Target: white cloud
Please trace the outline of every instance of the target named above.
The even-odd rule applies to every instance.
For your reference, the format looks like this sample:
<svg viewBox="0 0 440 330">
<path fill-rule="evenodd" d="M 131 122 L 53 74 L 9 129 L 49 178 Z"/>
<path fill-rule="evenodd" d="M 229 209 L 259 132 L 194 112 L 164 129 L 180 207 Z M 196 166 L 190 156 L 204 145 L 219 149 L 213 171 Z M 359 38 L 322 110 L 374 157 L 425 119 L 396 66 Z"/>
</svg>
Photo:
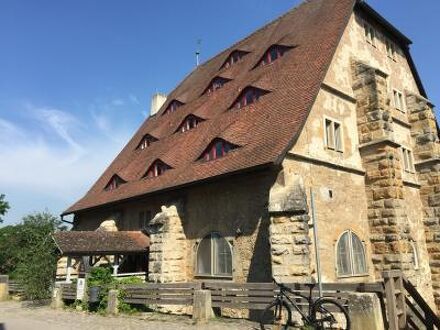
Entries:
<svg viewBox="0 0 440 330">
<path fill-rule="evenodd" d="M 19 212 L 13 210 L 4 218 L 8 221 L 13 221 L 35 209 L 23 209 L 22 205 L 35 205 L 35 199 L 49 201 L 47 205 L 41 205 L 40 211 L 47 207 L 57 214 L 72 204 L 86 192 L 121 149 L 136 128 L 131 125 L 118 125 L 116 130 L 110 126 L 110 120 L 101 112 L 98 116 L 89 113 L 90 117 L 80 120 L 68 112 L 48 107 L 37 107 L 27 105 L 27 114 L 31 113 L 24 122 L 11 121 L 0 117 L 0 193 L 4 193 L 12 198 L 8 200 L 12 206 L 21 205 Z M 120 114 L 119 123 L 124 123 L 124 114 Z M 111 140 L 108 136 L 108 132 L 113 132 Z"/>
</svg>

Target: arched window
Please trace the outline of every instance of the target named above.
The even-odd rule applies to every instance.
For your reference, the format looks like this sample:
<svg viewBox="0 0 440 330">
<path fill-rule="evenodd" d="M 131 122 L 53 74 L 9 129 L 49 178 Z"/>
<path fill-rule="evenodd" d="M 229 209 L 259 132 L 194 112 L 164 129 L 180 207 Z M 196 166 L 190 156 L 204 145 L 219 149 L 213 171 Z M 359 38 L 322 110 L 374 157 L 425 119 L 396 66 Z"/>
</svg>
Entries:
<svg viewBox="0 0 440 330">
<path fill-rule="evenodd" d="M 249 105 L 258 101 L 260 97 L 268 93 L 269 93 L 269 91 L 263 90 L 255 87 L 249 86 L 248 85 L 241 93 L 234 102 L 232 106 L 229 108 L 234 108 L 239 109 L 243 108 Z"/>
<path fill-rule="evenodd" d="M 197 251 L 197 259 L 196 274 L 200 276 L 223 277 L 232 277 L 232 253 L 230 245 L 225 239 L 217 233 L 212 233 L 203 238 L 203 239 L 198 246 Z"/>
<path fill-rule="evenodd" d="M 223 157 L 232 150 L 237 148 L 238 146 L 232 144 L 222 139 L 218 138 L 217 138 L 212 141 L 199 158 L 205 160 L 205 161 L 209 161 L 217 159 Z"/>
<path fill-rule="evenodd" d="M 338 276 L 350 276 L 363 275 L 367 273 L 366 265 L 365 252 L 364 247 L 362 242 L 357 235 L 350 230 L 348 230 L 342 234 L 337 244 L 337 272 Z"/>
</svg>

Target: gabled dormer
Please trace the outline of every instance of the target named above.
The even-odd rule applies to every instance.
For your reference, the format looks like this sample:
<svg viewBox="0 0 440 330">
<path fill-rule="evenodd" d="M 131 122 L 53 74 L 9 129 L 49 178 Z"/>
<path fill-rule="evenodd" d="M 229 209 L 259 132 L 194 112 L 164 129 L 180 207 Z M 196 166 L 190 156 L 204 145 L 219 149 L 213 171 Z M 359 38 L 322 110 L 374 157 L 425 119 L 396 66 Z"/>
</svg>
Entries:
<svg viewBox="0 0 440 330">
<path fill-rule="evenodd" d="M 245 107 L 258 101 L 260 97 L 270 92 L 256 87 L 250 86 L 249 86 L 244 89 L 236 99 L 230 108 L 233 109 L 240 109 Z"/>
<path fill-rule="evenodd" d="M 223 157 L 232 150 L 238 148 L 238 146 L 226 141 L 225 140 L 220 138 L 217 138 L 212 141 L 200 156 L 198 159 L 200 160 L 209 161 L 217 159 Z"/>
<path fill-rule="evenodd" d="M 165 115 L 176 111 L 180 106 L 184 105 L 184 103 L 174 99 L 168 105 L 166 109 L 163 113 L 163 115 Z"/>
<path fill-rule="evenodd" d="M 159 159 L 156 159 L 150 166 L 147 170 L 143 177 L 146 178 L 150 178 L 157 177 L 161 175 L 168 170 L 172 169 L 173 168 Z"/>
<path fill-rule="evenodd" d="M 232 79 L 230 79 L 224 78 L 220 76 L 216 76 L 218 77 L 213 78 L 208 86 L 204 91 L 202 94 L 210 94 L 221 88 L 227 83 Z"/>
<path fill-rule="evenodd" d="M 238 62 L 245 56 L 250 52 L 248 52 L 240 50 L 235 50 L 231 52 L 231 53 L 222 65 L 221 68 L 222 69 L 231 67 L 233 65 Z"/>
<path fill-rule="evenodd" d="M 294 47 L 274 44 L 266 51 L 259 61 L 256 66 L 263 66 L 272 63 L 283 56 L 286 52 L 292 49 Z"/>
<path fill-rule="evenodd" d="M 104 189 L 106 191 L 112 191 L 116 189 L 121 185 L 126 183 L 126 181 L 122 179 L 122 178 L 115 174 L 112 177 L 107 184 Z"/>
<path fill-rule="evenodd" d="M 197 116 L 191 114 L 186 117 L 185 118 L 179 126 L 176 132 L 185 132 L 197 127 L 204 119 L 201 118 Z"/>
<path fill-rule="evenodd" d="M 147 135 L 144 135 L 139 143 L 136 148 L 136 149 L 141 150 L 143 150 L 150 146 L 153 143 L 157 141 L 158 141 L 158 139 L 149 134 L 145 134 Z"/>
</svg>

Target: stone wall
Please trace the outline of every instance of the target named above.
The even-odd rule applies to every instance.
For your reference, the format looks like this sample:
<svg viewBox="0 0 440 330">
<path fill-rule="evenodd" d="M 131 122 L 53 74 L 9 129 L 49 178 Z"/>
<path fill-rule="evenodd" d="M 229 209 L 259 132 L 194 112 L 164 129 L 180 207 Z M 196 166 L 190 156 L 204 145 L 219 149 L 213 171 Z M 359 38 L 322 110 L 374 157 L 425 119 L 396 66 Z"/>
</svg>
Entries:
<svg viewBox="0 0 440 330">
<path fill-rule="evenodd" d="M 440 310 L 440 148 L 437 127 L 434 112 L 429 102 L 421 96 L 407 92 L 406 97 L 407 108 L 409 112 L 409 118 L 411 125 L 411 134 L 414 138 L 415 144 L 413 149 L 417 172 L 419 173 L 419 179 L 422 186 L 420 191 L 424 212 L 424 218 L 425 234 L 433 285 L 435 303 Z"/>
<path fill-rule="evenodd" d="M 390 269 L 398 269 L 408 272 L 412 269 L 411 265 L 410 228 L 404 205 L 402 170 L 400 162 L 400 155 L 399 146 L 394 140 L 391 115 L 387 87 L 387 75 L 378 70 L 360 62 L 353 62 L 352 66 L 353 74 L 353 89 L 357 102 L 357 114 L 361 156 L 366 173 L 365 178 L 366 191 L 368 200 L 368 220 L 371 234 L 370 238 L 373 254 L 372 258 L 377 274 Z"/>
</svg>

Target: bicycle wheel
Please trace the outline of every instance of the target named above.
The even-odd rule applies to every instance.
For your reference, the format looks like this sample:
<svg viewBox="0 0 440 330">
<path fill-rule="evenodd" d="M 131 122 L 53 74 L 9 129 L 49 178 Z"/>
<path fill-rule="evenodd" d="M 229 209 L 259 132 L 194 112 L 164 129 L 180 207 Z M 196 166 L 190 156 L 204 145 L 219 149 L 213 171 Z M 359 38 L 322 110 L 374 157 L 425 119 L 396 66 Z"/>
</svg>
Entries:
<svg viewBox="0 0 440 330">
<path fill-rule="evenodd" d="M 350 330 L 350 321 L 348 313 L 344 307 L 336 301 L 330 298 L 323 298 L 318 300 L 313 304 L 312 309 L 312 313 L 311 317 L 315 327 L 321 330 L 327 329 Z"/>
<path fill-rule="evenodd" d="M 278 300 L 269 305 L 263 312 L 260 322 L 260 326 L 261 330 L 287 330 L 291 321 L 291 311 L 289 307 L 286 302 Z"/>
</svg>

